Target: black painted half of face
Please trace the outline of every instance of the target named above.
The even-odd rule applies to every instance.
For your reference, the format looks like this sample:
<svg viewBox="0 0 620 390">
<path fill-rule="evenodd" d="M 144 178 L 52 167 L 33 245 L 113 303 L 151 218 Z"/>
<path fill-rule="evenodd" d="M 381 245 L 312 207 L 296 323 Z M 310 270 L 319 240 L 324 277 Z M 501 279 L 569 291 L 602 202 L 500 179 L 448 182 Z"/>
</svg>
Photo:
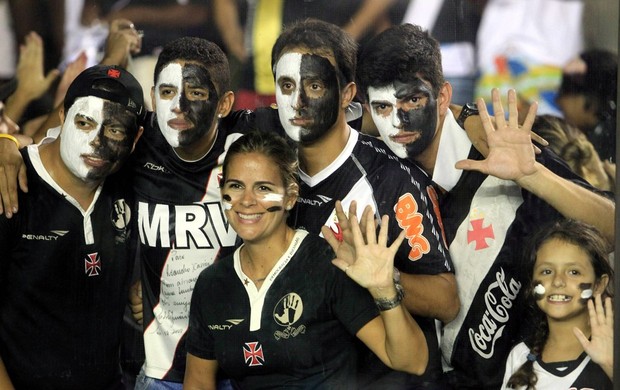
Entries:
<svg viewBox="0 0 620 390">
<path fill-rule="evenodd" d="M 312 54 L 304 54 L 301 59 L 300 72 L 301 83 L 300 90 L 300 99 L 298 113 L 302 118 L 312 119 L 312 123 L 302 131 L 300 138 L 300 143 L 311 143 L 322 137 L 335 123 L 339 114 L 340 98 L 340 87 L 337 75 L 337 71 L 327 58 Z"/>
<path fill-rule="evenodd" d="M 198 65 L 189 63 L 182 67 L 183 87 L 183 92 L 180 97 L 180 109 L 186 115 L 186 119 L 193 123 L 193 128 L 181 132 L 179 142 L 180 146 L 188 146 L 204 136 L 209 130 L 214 120 L 218 102 L 217 92 L 207 69 Z"/>
<path fill-rule="evenodd" d="M 131 153 L 138 129 L 135 115 L 126 110 L 121 104 L 105 101 L 103 105 L 103 122 L 99 127 L 97 136 L 93 142 L 94 153 L 101 159 L 108 161 L 108 164 L 101 167 L 91 169 L 88 174 L 88 178 L 92 180 L 100 180 L 119 169 Z"/>
<path fill-rule="evenodd" d="M 426 149 L 430 144 L 436 132 L 438 119 L 437 118 L 437 99 L 433 97 L 433 93 L 430 87 L 422 79 L 416 78 L 411 83 L 403 83 L 395 80 L 394 85 L 396 97 L 399 104 L 397 114 L 402 124 L 404 131 L 415 132 L 419 132 L 421 136 L 417 141 L 406 145 L 407 155 L 412 158 L 418 155 Z"/>
</svg>

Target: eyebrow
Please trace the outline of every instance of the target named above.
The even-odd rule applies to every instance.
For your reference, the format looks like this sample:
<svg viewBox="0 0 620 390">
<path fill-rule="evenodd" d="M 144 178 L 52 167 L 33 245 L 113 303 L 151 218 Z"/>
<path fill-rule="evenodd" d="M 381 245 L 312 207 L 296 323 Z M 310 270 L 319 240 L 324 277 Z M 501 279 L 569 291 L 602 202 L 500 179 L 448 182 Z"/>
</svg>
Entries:
<svg viewBox="0 0 620 390">
<path fill-rule="evenodd" d="M 88 121 L 89 121 L 93 122 L 98 123 L 95 119 L 89 116 L 82 114 L 79 113 L 74 116 L 77 118 L 82 118 Z"/>
</svg>

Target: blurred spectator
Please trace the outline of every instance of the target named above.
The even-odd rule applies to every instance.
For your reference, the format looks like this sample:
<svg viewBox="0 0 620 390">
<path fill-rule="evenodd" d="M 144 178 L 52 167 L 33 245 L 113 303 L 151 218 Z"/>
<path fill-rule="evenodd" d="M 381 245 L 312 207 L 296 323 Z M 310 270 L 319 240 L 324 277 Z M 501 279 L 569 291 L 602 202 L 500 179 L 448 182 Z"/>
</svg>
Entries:
<svg viewBox="0 0 620 390">
<path fill-rule="evenodd" d="M 529 102 L 538 101 L 539 105 L 538 114 L 560 114 L 554 100 L 560 84 L 563 66 L 582 51 L 582 22 L 583 0 L 489 0 L 485 6 L 477 37 L 478 63 L 481 73 L 476 90 L 476 96 L 482 97 L 489 103 L 491 89 L 497 86 L 502 92 L 514 87 L 519 93 L 521 98 Z"/>
<path fill-rule="evenodd" d="M 473 101 L 474 97 L 475 83 L 478 73 L 477 59 L 475 54 L 476 36 L 482 13 L 487 0 L 411 0 L 402 22 L 416 24 L 429 31 L 433 37 L 439 41 L 441 50 L 444 77 L 453 87 L 452 103 L 462 105 Z"/>
<path fill-rule="evenodd" d="M 238 73 L 235 82 L 236 92 L 235 107 L 242 109 L 253 109 L 275 103 L 275 89 L 271 67 L 271 49 L 283 27 L 296 21 L 311 18 L 323 20 L 342 27 L 356 40 L 362 40 L 378 23 L 386 18 L 389 7 L 394 4 L 396 0 L 316 0 L 310 1 L 288 0 L 259 0 L 246 2 L 239 0 L 214 0 L 214 17 L 225 48 L 229 56 L 233 73 Z M 245 12 L 246 18 L 241 17 Z"/>
<path fill-rule="evenodd" d="M 618 54 L 618 40 L 619 34 L 618 30 L 620 17 L 619 13 L 620 3 L 618 0 L 587 0 L 584 6 L 583 25 L 585 49 L 604 49 Z"/>
<path fill-rule="evenodd" d="M 594 147 L 582 131 L 576 127 L 569 124 L 562 118 L 550 115 L 542 115 L 536 117 L 532 130 L 549 142 L 549 147 L 568 164 L 573 171 L 585 179 L 596 188 L 607 191 L 614 192 L 616 165 L 606 160 L 602 161 Z"/>
<path fill-rule="evenodd" d="M 567 122 L 581 129 L 592 143 L 603 160 L 615 161 L 616 136 L 617 86 L 618 58 L 616 54 L 603 50 L 589 50 L 582 53 L 564 67 L 561 85 L 558 92 L 557 103 L 565 117 Z"/>
<path fill-rule="evenodd" d="M 0 34 L 3 38 L 0 42 L 0 85 L 4 82 L 10 80 L 15 71 L 15 62 L 16 62 L 14 34 L 11 21 L 11 15 L 9 9 L 9 5 L 7 0 L 0 0 Z"/>
</svg>

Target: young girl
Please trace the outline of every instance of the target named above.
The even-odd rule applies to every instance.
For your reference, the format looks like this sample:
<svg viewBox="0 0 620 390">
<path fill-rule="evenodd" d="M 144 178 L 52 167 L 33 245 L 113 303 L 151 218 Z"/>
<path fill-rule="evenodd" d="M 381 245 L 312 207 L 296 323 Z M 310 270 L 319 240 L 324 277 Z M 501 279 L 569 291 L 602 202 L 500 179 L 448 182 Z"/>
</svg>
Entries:
<svg viewBox="0 0 620 390">
<path fill-rule="evenodd" d="M 612 389 L 613 361 L 613 336 L 612 287 L 613 272 L 607 258 L 608 244 L 593 227 L 573 220 L 564 220 L 541 232 L 534 239 L 526 263 L 531 282 L 525 291 L 530 307 L 535 330 L 529 339 L 515 346 L 508 357 L 502 389 L 567 389 L 571 388 Z"/>
</svg>

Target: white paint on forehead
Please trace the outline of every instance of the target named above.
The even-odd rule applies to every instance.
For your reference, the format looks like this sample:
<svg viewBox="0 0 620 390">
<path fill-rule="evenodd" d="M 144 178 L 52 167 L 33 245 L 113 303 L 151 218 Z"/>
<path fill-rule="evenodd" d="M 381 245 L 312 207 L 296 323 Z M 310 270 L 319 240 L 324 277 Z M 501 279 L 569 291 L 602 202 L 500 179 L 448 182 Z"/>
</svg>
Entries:
<svg viewBox="0 0 620 390">
<path fill-rule="evenodd" d="M 284 194 L 270 193 L 265 195 L 264 194 L 263 200 L 269 202 L 276 202 L 281 203 L 283 202 Z"/>
<path fill-rule="evenodd" d="M 77 177 L 83 180 L 87 178 L 88 173 L 92 168 L 85 164 L 81 155 L 92 155 L 95 151 L 91 144 L 98 135 L 104 119 L 103 114 L 104 99 L 91 96 L 77 98 L 69 109 L 65 117 L 60 136 L 60 155 L 66 167 Z M 89 131 L 85 131 L 77 128 L 75 124 L 75 118 L 78 114 L 98 123 L 96 128 Z"/>
<path fill-rule="evenodd" d="M 297 106 L 301 87 L 301 64 L 303 53 L 292 52 L 286 53 L 280 57 L 276 65 L 275 71 L 276 83 L 276 99 L 280 121 L 288 136 L 295 141 L 299 143 L 302 130 L 301 126 L 295 126 L 290 123 L 290 120 L 295 117 L 296 113 L 295 107 Z M 283 77 L 290 78 L 295 84 L 294 91 L 290 94 L 283 94 L 280 88 L 278 80 Z"/>
<path fill-rule="evenodd" d="M 407 152 L 405 146 L 391 140 L 390 136 L 395 135 L 401 130 L 398 128 L 401 124 L 399 117 L 398 119 L 396 104 L 397 104 L 396 91 L 392 83 L 387 86 L 378 88 L 372 87 L 368 88 L 371 116 L 383 140 L 388 146 L 394 154 L 403 159 L 407 158 Z M 378 115 L 372 106 L 374 102 L 384 102 L 392 105 L 392 109 L 389 115 L 387 116 Z"/>
<path fill-rule="evenodd" d="M 180 109 L 180 98 L 183 93 L 183 81 L 182 68 L 181 64 L 173 62 L 167 65 L 160 71 L 155 89 L 155 97 L 157 120 L 160 130 L 168 143 L 173 147 L 179 147 L 179 132 L 168 125 L 169 120 L 176 118 L 176 114 L 174 111 Z M 159 92 L 160 85 L 167 85 L 176 87 L 177 91 L 175 95 L 172 99 L 162 99 Z"/>
</svg>

